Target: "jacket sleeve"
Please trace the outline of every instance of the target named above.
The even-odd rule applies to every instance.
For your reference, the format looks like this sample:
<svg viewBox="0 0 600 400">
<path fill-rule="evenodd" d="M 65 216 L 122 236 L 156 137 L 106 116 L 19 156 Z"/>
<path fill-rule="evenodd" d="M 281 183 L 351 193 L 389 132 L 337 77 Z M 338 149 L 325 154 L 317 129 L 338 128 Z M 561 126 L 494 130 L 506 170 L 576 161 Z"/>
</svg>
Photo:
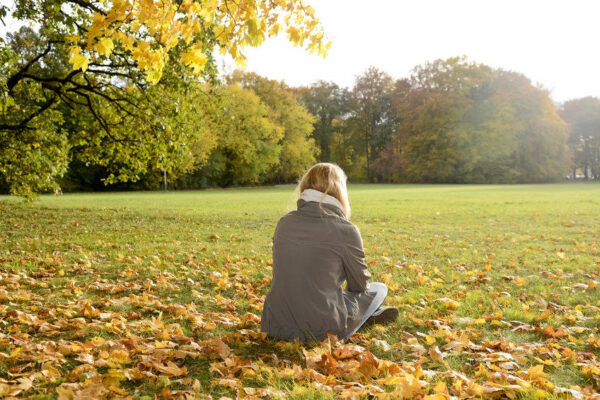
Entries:
<svg viewBox="0 0 600 400">
<path fill-rule="evenodd" d="M 347 290 L 353 292 L 361 292 L 366 289 L 368 280 L 372 277 L 367 268 L 361 235 L 357 227 L 353 225 L 343 235 L 344 256 L 343 261 L 343 266 L 346 274 L 347 284 Z"/>
</svg>

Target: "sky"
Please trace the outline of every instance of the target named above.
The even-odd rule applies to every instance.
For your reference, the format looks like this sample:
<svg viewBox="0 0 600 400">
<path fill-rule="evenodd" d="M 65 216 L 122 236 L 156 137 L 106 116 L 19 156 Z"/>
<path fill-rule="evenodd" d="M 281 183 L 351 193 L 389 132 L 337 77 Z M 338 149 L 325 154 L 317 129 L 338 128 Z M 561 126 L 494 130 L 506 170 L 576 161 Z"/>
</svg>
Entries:
<svg viewBox="0 0 600 400">
<path fill-rule="evenodd" d="M 522 73 L 548 90 L 556 102 L 587 96 L 600 97 L 600 52 L 597 47 L 600 36 L 600 2 L 596 0 L 565 0 L 561 1 L 513 0 L 451 0 L 308 0 L 315 10 L 332 42 L 330 52 L 325 59 L 295 47 L 283 37 L 268 40 L 259 48 L 246 49 L 248 61 L 245 69 L 293 85 L 306 85 L 320 79 L 335 82 L 342 86 L 352 86 L 356 76 L 372 65 L 397 78 L 408 77 L 415 66 L 437 59 L 464 55 L 471 61 Z M 232 60 L 222 60 L 224 70 L 230 70 L 237 67 Z"/>
<path fill-rule="evenodd" d="M 341 86 L 351 87 L 357 75 L 373 65 L 396 78 L 409 77 L 413 68 L 428 61 L 456 56 L 465 56 L 471 61 L 523 73 L 535 83 L 549 90 L 552 98 L 557 102 L 585 96 L 600 96 L 600 52 L 597 47 L 600 36 L 600 1 L 596 0 L 501 0 L 304 0 L 313 7 L 333 45 L 326 59 L 295 47 L 284 36 L 267 40 L 261 47 L 245 49 L 248 61 L 245 69 L 295 86 L 306 85 L 320 79 L 335 82 Z M 231 59 L 221 58 L 221 66 L 225 73 L 237 67 Z M 0 25 L 0 34 L 18 26 L 15 21 L 8 20 L 6 28 Z"/>
</svg>

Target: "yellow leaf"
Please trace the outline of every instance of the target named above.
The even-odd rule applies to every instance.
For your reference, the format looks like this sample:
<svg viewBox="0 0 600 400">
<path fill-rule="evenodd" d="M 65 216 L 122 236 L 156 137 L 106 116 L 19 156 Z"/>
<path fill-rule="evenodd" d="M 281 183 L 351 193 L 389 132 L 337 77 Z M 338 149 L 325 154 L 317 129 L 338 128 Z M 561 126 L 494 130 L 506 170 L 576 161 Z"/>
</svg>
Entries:
<svg viewBox="0 0 600 400">
<path fill-rule="evenodd" d="M 106 56 L 110 56 L 114 48 L 114 44 L 113 41 L 109 38 L 103 37 L 105 38 L 102 38 L 96 43 L 95 48 L 98 54 Z"/>
<path fill-rule="evenodd" d="M 396 385 L 402 382 L 403 380 L 403 378 L 399 376 L 390 375 L 385 378 L 378 381 L 378 383 L 382 383 L 380 384 L 391 386 Z"/>
<path fill-rule="evenodd" d="M 69 62 L 73 65 L 73 69 L 76 70 L 81 69 L 84 73 L 87 69 L 89 61 L 88 60 L 84 55 L 80 54 L 75 54 L 70 57 Z"/>
<path fill-rule="evenodd" d="M 552 316 L 553 315 L 552 310 L 548 309 L 541 314 L 533 318 L 534 321 L 541 321 L 546 320 Z"/>
<path fill-rule="evenodd" d="M 71 387 L 64 386 L 64 384 L 62 385 L 57 387 L 56 390 L 58 396 L 58 400 L 69 400 L 73 399 L 74 395 L 73 390 Z"/>
<path fill-rule="evenodd" d="M 527 285 L 527 281 L 522 277 L 521 278 L 520 276 L 515 279 L 515 284 L 518 286 L 525 286 Z"/>
<path fill-rule="evenodd" d="M 182 61 L 193 69 L 194 73 L 198 73 L 202 71 L 207 61 L 206 55 L 201 48 L 195 48 L 183 54 Z"/>
<path fill-rule="evenodd" d="M 544 377 L 548 376 L 548 374 L 543 371 L 544 366 L 545 365 L 541 364 L 529 368 L 528 373 L 529 377 L 533 379 Z"/>
<path fill-rule="evenodd" d="M 112 364 L 127 364 L 131 362 L 130 356 L 128 351 L 124 349 L 116 349 L 110 353 L 110 355 L 108 359 L 108 362 Z"/>
<path fill-rule="evenodd" d="M 438 393 L 434 395 L 428 395 L 423 398 L 423 400 L 446 400 L 447 397 L 445 395 Z"/>
<path fill-rule="evenodd" d="M 101 337 L 97 336 L 96 336 L 91 339 L 91 342 L 96 345 L 101 344 L 105 342 L 105 339 Z"/>
<path fill-rule="evenodd" d="M 416 279 L 416 281 L 420 286 L 425 285 L 429 279 L 428 277 L 423 275 L 419 274 Z"/>
<path fill-rule="evenodd" d="M 484 386 L 478 384 L 472 381 L 471 380 L 468 384 L 467 388 L 467 392 L 469 395 L 476 396 L 483 396 L 485 390 Z"/>
<path fill-rule="evenodd" d="M 459 302 L 458 302 L 455 300 L 448 298 L 440 298 L 435 301 L 443 303 L 448 310 L 455 311 L 459 306 Z"/>
<path fill-rule="evenodd" d="M 539 399 L 544 399 L 550 397 L 551 395 L 550 393 L 542 389 L 537 389 L 532 393 L 534 398 Z"/>
<path fill-rule="evenodd" d="M 152 84 L 154 84 L 158 83 L 158 82 L 162 76 L 162 71 L 158 70 L 150 70 L 152 71 L 147 71 L 147 81 Z"/>
<path fill-rule="evenodd" d="M 436 341 L 436 339 L 431 336 L 427 335 L 425 338 L 426 342 L 429 346 L 433 345 Z"/>
<path fill-rule="evenodd" d="M 434 389 L 434 392 L 437 394 L 447 393 L 447 390 L 446 383 L 442 381 L 441 381 L 437 383 Z"/>
</svg>

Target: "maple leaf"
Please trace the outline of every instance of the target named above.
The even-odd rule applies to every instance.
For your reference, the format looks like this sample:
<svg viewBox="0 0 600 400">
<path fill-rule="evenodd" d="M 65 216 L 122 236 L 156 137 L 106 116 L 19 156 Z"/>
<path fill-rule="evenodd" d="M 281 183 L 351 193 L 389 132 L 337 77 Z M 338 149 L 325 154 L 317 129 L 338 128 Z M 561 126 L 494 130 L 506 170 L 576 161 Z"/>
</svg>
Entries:
<svg viewBox="0 0 600 400">
<path fill-rule="evenodd" d="M 95 51 L 100 55 L 106 56 L 110 56 L 114 48 L 114 44 L 112 40 L 112 39 L 105 37 L 99 40 L 94 47 Z"/>
<path fill-rule="evenodd" d="M 70 55 L 69 62 L 73 67 L 74 70 L 81 69 L 83 73 L 86 71 L 88 66 L 89 60 L 81 53 L 81 49 L 77 46 L 72 46 L 70 49 Z"/>
</svg>

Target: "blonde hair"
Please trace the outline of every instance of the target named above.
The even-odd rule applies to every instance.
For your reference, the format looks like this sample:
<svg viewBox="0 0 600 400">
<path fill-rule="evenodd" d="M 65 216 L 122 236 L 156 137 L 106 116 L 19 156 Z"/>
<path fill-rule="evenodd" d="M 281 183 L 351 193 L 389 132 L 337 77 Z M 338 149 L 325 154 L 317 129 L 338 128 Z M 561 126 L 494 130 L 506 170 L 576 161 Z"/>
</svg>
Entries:
<svg viewBox="0 0 600 400">
<path fill-rule="evenodd" d="M 347 177 L 343 170 L 338 165 L 331 163 L 317 163 L 310 168 L 304 175 L 300 181 L 298 187 L 298 195 L 307 189 L 313 189 L 324 193 L 323 197 L 327 195 L 333 196 L 342 204 L 344 213 L 348 220 L 351 214 L 351 210 L 348 198 L 346 183 Z"/>
</svg>

